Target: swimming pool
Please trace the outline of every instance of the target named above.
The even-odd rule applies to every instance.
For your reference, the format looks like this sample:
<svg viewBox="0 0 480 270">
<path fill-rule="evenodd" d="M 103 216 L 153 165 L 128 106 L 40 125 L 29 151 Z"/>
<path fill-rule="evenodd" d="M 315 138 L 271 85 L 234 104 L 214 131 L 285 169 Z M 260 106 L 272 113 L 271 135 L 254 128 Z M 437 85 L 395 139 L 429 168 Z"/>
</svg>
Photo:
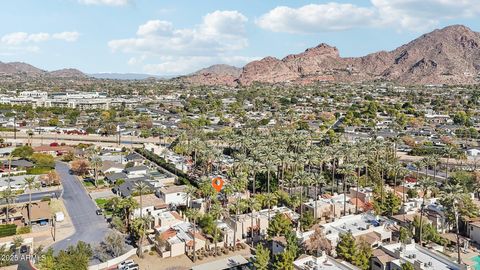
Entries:
<svg viewBox="0 0 480 270">
<path fill-rule="evenodd" d="M 480 270 L 480 255 L 472 258 L 470 259 L 474 262 L 473 267 L 476 270 Z"/>
</svg>

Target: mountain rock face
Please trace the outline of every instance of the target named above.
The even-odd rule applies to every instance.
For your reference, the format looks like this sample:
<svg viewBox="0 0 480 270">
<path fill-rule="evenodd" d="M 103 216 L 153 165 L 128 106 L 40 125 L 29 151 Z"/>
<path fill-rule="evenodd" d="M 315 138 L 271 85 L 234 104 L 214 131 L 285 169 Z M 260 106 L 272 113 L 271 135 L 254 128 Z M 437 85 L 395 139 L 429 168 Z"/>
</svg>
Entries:
<svg viewBox="0 0 480 270">
<path fill-rule="evenodd" d="M 183 77 L 186 82 L 194 84 L 207 85 L 222 85 L 233 86 L 237 84 L 236 81 L 242 72 L 242 69 L 233 66 L 225 65 L 214 65 L 207 68 L 202 69 L 190 75 Z"/>
<path fill-rule="evenodd" d="M 10 76 L 25 77 L 34 78 L 38 77 L 61 78 L 87 78 L 88 76 L 76 69 L 63 69 L 49 72 L 38 68 L 26 63 L 20 62 L 16 62 L 4 63 L 0 62 L 0 76 Z"/>
<path fill-rule="evenodd" d="M 16 62 L 4 63 L 0 62 L 0 74 L 7 75 L 22 75 L 32 77 L 41 76 L 46 74 L 46 72 L 45 71 L 23 62 Z"/>
<path fill-rule="evenodd" d="M 320 81 L 343 82 L 360 82 L 377 80 L 390 81 L 405 84 L 474 84 L 480 82 L 480 34 L 460 25 L 453 25 L 424 35 L 390 52 L 382 51 L 360 57 L 341 58 L 336 48 L 323 43 L 302 53 L 289 55 L 282 59 L 267 57 L 260 60 L 251 62 L 244 66 L 239 76 L 233 80 L 235 73 L 225 76 L 212 70 L 209 75 L 199 76 L 198 72 L 188 77 L 190 82 L 198 84 L 231 84 L 249 85 L 255 82 L 268 83 L 284 83 L 307 84 Z M 211 80 L 212 76 L 216 80 Z"/>
<path fill-rule="evenodd" d="M 87 78 L 88 76 L 82 72 L 76 69 L 69 68 L 67 69 L 63 69 L 52 71 L 48 73 L 48 76 L 58 78 Z"/>
</svg>

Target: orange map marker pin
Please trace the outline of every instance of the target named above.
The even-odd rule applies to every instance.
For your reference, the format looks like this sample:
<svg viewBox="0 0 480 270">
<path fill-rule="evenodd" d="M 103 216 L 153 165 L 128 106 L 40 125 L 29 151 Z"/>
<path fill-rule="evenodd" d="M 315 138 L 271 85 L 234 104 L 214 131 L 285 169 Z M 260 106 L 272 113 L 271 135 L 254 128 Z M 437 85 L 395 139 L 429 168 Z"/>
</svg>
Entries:
<svg viewBox="0 0 480 270">
<path fill-rule="evenodd" d="M 216 190 L 218 191 L 216 192 L 220 192 L 223 186 L 224 182 L 222 178 L 221 177 L 217 177 L 212 179 L 212 187 Z"/>
</svg>

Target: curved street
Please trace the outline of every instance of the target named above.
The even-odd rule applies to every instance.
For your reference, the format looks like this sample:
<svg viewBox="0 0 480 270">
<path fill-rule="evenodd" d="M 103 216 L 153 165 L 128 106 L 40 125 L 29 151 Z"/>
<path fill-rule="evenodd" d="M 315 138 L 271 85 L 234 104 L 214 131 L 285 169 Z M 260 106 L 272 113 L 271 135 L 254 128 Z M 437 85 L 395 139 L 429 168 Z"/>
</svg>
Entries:
<svg viewBox="0 0 480 270">
<path fill-rule="evenodd" d="M 75 229 L 75 233 L 69 237 L 52 245 L 55 251 L 58 251 L 66 248 L 70 245 L 74 245 L 79 241 L 83 241 L 92 244 L 92 246 L 102 241 L 104 237 L 111 229 L 108 228 L 108 225 L 103 216 L 97 215 L 95 211 L 97 208 L 82 185 L 74 175 L 70 174 L 68 164 L 61 162 L 56 162 L 55 168 L 60 176 L 64 190 L 63 197 L 64 203 Z"/>
</svg>

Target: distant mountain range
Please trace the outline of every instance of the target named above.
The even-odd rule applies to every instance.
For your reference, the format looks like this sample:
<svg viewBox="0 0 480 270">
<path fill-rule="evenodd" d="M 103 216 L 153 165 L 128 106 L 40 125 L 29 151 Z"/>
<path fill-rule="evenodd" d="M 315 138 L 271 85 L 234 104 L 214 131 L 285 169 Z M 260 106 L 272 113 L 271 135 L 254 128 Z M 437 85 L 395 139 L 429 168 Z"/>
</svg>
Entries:
<svg viewBox="0 0 480 270">
<path fill-rule="evenodd" d="M 148 74 L 134 73 L 93 73 L 95 74 L 90 74 L 88 75 L 94 78 L 101 79 L 124 80 L 136 80 L 155 79 L 168 79 L 173 77 L 164 76 L 160 76 Z"/>
<path fill-rule="evenodd" d="M 34 78 L 38 77 L 59 78 L 80 78 L 84 79 L 89 77 L 82 72 L 76 69 L 69 68 L 52 71 L 46 71 L 38 68 L 26 63 L 20 62 L 14 62 L 6 63 L 0 62 L 0 76 L 10 76 L 25 77 Z"/>
<path fill-rule="evenodd" d="M 352 57 L 344 58 L 340 57 L 337 48 L 323 43 L 302 53 L 289 55 L 282 59 L 267 57 L 257 61 L 250 62 L 241 69 L 225 65 L 216 65 L 179 78 L 189 83 L 205 85 L 249 85 L 255 82 L 266 83 L 283 83 L 308 84 L 319 81 L 340 82 L 361 82 L 378 80 L 395 82 L 403 84 L 476 84 L 480 82 L 480 34 L 462 25 L 453 25 L 424 35 L 392 51 L 381 51 L 361 57 Z"/>
<path fill-rule="evenodd" d="M 335 47 L 322 43 L 314 48 L 310 48 L 301 53 L 289 55 L 281 59 L 269 56 L 249 63 L 242 68 L 225 65 L 216 65 L 174 79 L 197 85 L 225 85 L 229 86 L 250 85 L 256 82 L 273 84 L 280 83 L 308 84 L 321 81 L 336 82 L 354 82 L 387 81 L 403 84 L 478 84 L 480 80 L 480 34 L 462 25 L 453 25 L 425 34 L 414 40 L 391 51 L 381 51 L 361 57 L 340 57 L 339 51 Z M 52 78 L 61 78 L 84 79 L 90 78 L 128 80 L 159 79 L 167 79 L 172 78 L 143 74 L 100 73 L 94 74 L 86 74 L 76 69 L 64 69 L 53 71 L 46 71 L 25 63 L 19 62 L 4 63 L 0 62 L 0 78 L 4 76 L 13 76 L 31 78 L 43 77 Z"/>
</svg>

